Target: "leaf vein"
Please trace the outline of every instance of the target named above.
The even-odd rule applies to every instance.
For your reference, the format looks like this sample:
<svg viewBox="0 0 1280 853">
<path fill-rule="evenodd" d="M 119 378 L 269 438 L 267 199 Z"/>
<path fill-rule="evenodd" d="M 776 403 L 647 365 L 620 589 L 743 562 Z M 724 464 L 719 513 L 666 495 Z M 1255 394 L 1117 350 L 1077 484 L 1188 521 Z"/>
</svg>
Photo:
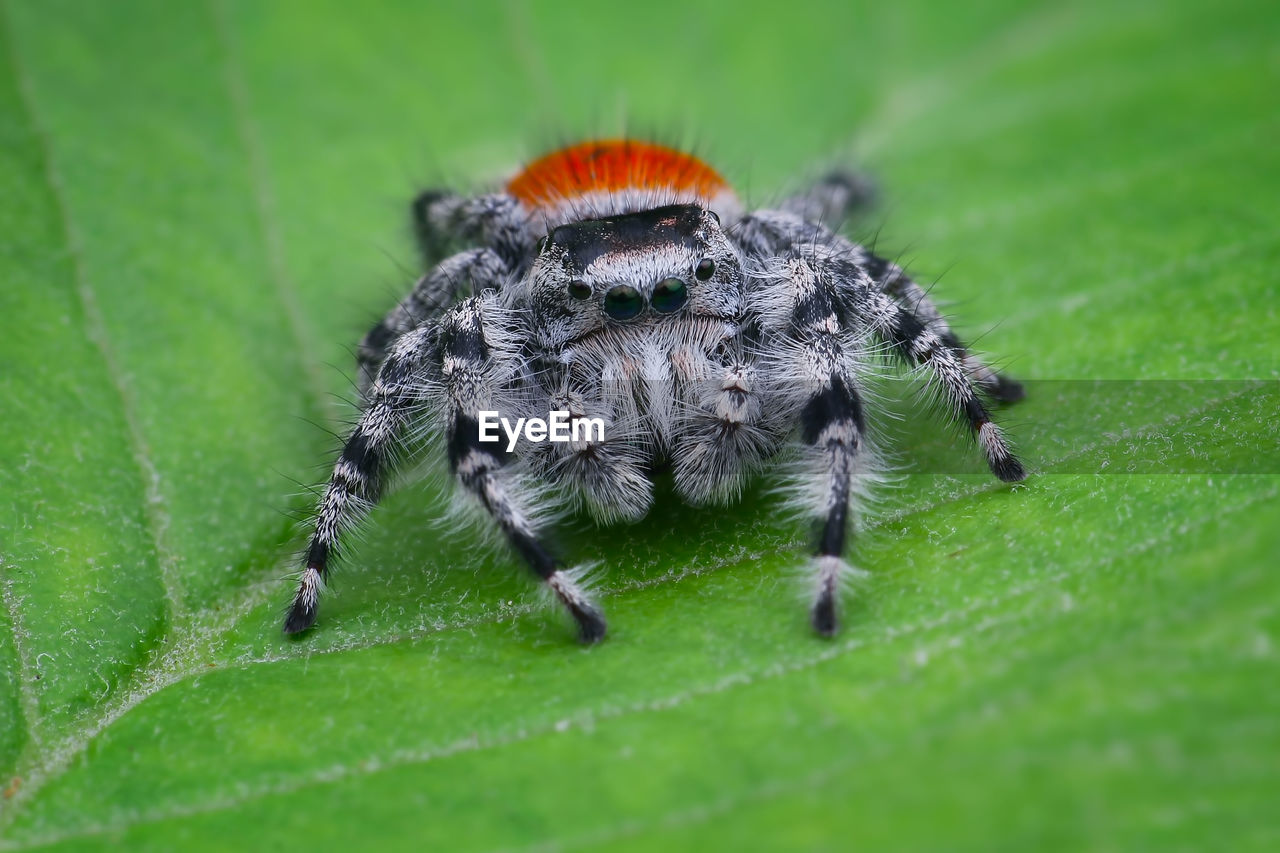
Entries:
<svg viewBox="0 0 1280 853">
<path fill-rule="evenodd" d="M 8 4 L 0 4 L 0 16 L 4 22 L 4 37 L 11 73 L 33 137 L 39 147 L 43 179 L 54 205 L 66 251 L 72 262 L 72 273 L 87 335 L 97 350 L 119 404 L 129 439 L 130 454 L 139 472 L 145 503 L 143 517 L 155 554 L 171 627 L 182 620 L 186 612 L 174 553 L 166 544 L 170 519 L 159 473 L 139 417 L 134 392 L 115 352 L 85 264 L 81 236 L 74 219 L 57 164 L 51 135 L 37 108 L 34 86 L 21 61 Z M 16 643 L 18 628 L 18 600 L 6 586 L 6 607 L 11 609 Z M 36 743 L 33 720 L 27 720 Z M 32 692 L 29 682 L 23 691 Z"/>
<path fill-rule="evenodd" d="M 154 664 L 144 668 L 136 682 L 143 686 L 121 699 L 93 723 L 52 751 L 51 759 L 34 771 L 16 799 L 28 799 L 45 785 L 65 772 L 74 756 L 82 753 L 99 734 L 153 695 L 168 687 L 207 670 L 199 661 L 197 654 L 206 649 L 193 626 L 188 635 Z M 1248 392 L 1247 388 L 1169 418 L 1148 424 L 1129 436 L 1115 435 L 1060 456 L 1044 465 L 1050 468 L 1070 459 L 1147 434 L 1154 429 L 1166 428 L 1184 420 L 1197 417 Z M 310 656 L 374 648 L 490 621 L 497 617 L 485 616 L 437 626 L 428 631 L 383 635 L 367 642 L 305 652 Z M 985 484 L 977 488 L 957 490 L 921 505 L 901 509 L 878 516 L 866 525 L 868 529 L 899 521 L 910 516 L 928 512 L 950 502 L 959 501 L 1003 487 L 998 484 Z M 270 582 L 246 589 L 239 604 L 224 609 L 218 628 L 206 626 L 210 641 L 232 628 L 261 601 L 266 592 L 274 587 Z M 702 569 L 694 569 L 632 584 L 635 589 L 655 587 L 716 571 L 746 558 L 737 557 Z M 265 657 L 235 661 L 232 665 L 245 667 L 287 661 L 293 657 Z M 788 545 L 760 552 L 756 557 L 781 554 Z M 623 586 L 606 594 L 630 591 L 629 587 Z"/>
<path fill-rule="evenodd" d="M 19 701 L 24 719 L 25 729 L 33 747 L 39 748 L 42 741 L 37 724 L 40 718 L 39 702 L 33 687 L 35 679 L 36 666 L 26 645 L 27 634 L 22 628 L 20 601 L 13 588 L 12 579 L 6 578 L 0 585 L 0 594 L 3 598 L 9 621 L 10 632 L 19 664 L 18 685 Z"/>
<path fill-rule="evenodd" d="M 295 348 L 299 370 L 306 379 L 313 406 L 324 422 L 332 426 L 339 420 L 328 403 L 329 397 L 319 366 L 320 361 L 311 342 L 314 337 L 309 331 L 297 298 L 298 286 L 288 268 L 273 186 L 259 129 L 252 116 L 251 99 L 243 63 L 224 0 L 208 0 L 216 41 L 221 53 L 224 81 L 237 133 L 247 161 L 258 228 L 266 252 L 271 282 Z"/>
<path fill-rule="evenodd" d="M 1220 511 L 1145 539 L 1075 571 L 1066 569 L 1013 586 L 999 595 L 952 609 L 934 618 L 903 626 L 890 626 L 868 637 L 853 637 L 813 655 L 773 663 L 758 669 L 739 672 L 665 696 L 618 706 L 607 706 L 536 727 L 518 727 L 514 732 L 483 740 L 475 734 L 435 748 L 398 750 L 386 756 L 372 756 L 351 765 L 340 765 L 203 803 L 130 815 L 126 820 L 105 822 L 72 832 L 33 839 L 22 846 L 40 846 L 70 839 L 120 832 L 139 825 L 230 810 L 261 797 L 280 796 L 403 767 L 419 765 L 462 754 L 499 749 L 543 737 L 576 730 L 591 731 L 602 722 L 648 713 L 661 713 L 710 696 L 811 670 L 857 649 L 939 629 L 1059 583 L 1089 568 L 1094 570 L 1150 551 L 1224 519 L 1280 497 L 1280 489 L 1271 489 Z M 971 637 L 1035 614 L 1031 608 L 980 620 L 969 633 Z M 863 684 L 862 689 L 868 697 L 886 686 L 902 683 L 897 676 Z M 939 654 L 953 647 L 950 641 L 941 641 L 934 648 Z M 1239 584 L 1243 576 L 1237 576 L 1234 583 Z"/>
<path fill-rule="evenodd" d="M 678 809 L 648 820 L 622 821 L 571 839 L 547 839 L 517 849 L 526 852 L 596 846 L 624 838 L 632 838 L 657 830 L 697 825 L 717 817 L 731 813 L 746 805 L 760 803 L 803 791 L 831 781 L 842 771 L 871 758 L 883 757 L 926 742 L 934 732 L 925 730 L 899 746 L 873 750 L 857 756 L 846 756 L 798 778 L 774 780 L 741 793 Z M 1202 609 L 1205 597 L 1201 596 L 1195 601 L 1178 608 L 1163 621 L 1147 623 L 1126 640 L 1128 645 L 1186 618 Z M 993 694 L 984 694 L 976 712 L 951 721 L 951 727 L 975 717 L 991 719 L 993 709 L 1006 710 Z M 1271 500 L 1280 495 L 1280 491 L 1273 491 L 1228 510 L 1227 515 L 1244 510 L 1264 500 Z M 1234 576 L 1226 589 L 1235 589 L 1257 580 L 1259 572 Z M 1067 671 L 1095 663 L 1093 658 L 1076 660 L 1066 667 Z M 1190 697 L 1179 691 L 1169 701 L 1187 701 Z M 1154 742 L 1168 736 L 1164 732 L 1148 734 Z M 1059 580 L 1071 574 L 1063 571 L 1048 580 Z M 1151 547 L 1173 541 L 1174 537 L 1168 536 L 1165 543 L 1148 542 Z M 1024 701 L 1035 692 L 1022 691 L 1021 697 Z M 1193 526 L 1197 528 L 1209 525 L 1207 520 Z M 1176 532 L 1184 534 L 1193 528 L 1181 528 Z M 991 623 L 982 623 L 981 629 L 989 628 Z M 873 686 L 893 682 L 887 679 Z M 1055 676 L 1060 679 L 1064 671 L 1059 671 Z M 1136 556 L 1134 552 L 1118 556 Z M 1013 621 L 1001 618 L 997 623 Z M 1140 552 L 1147 549 L 1138 548 L 1131 551 Z"/>
</svg>

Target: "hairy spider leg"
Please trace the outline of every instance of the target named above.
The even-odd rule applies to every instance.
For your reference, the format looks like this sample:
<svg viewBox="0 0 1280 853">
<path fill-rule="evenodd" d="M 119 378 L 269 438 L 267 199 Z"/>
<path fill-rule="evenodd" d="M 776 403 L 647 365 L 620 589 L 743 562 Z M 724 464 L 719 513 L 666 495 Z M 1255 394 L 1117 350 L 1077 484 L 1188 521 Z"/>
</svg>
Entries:
<svg viewBox="0 0 1280 853">
<path fill-rule="evenodd" d="M 929 327 L 962 361 L 969 372 L 986 393 L 995 401 L 1005 403 L 1017 402 L 1026 396 L 1022 384 L 997 371 L 969 351 L 968 347 L 951 328 L 926 290 L 908 276 L 899 265 L 863 249 L 859 262 L 884 293 L 897 301 Z"/>
<path fill-rule="evenodd" d="M 512 270 L 519 270 L 526 263 L 537 239 L 529 213 L 518 199 L 507 193 L 492 193 L 472 197 L 459 195 L 447 190 L 431 189 L 418 194 L 411 206 L 412 224 L 424 262 L 429 268 L 447 254 L 463 248 L 482 246 L 493 249 Z"/>
<path fill-rule="evenodd" d="M 445 259 L 419 279 L 412 291 L 372 327 L 361 342 L 357 355 L 361 397 L 366 396 L 390 347 L 398 337 L 436 319 L 462 296 L 474 295 L 488 289 L 500 289 L 511 274 L 510 266 L 491 248 L 477 248 L 462 251 Z"/>
<path fill-rule="evenodd" d="M 839 229 L 851 216 L 873 204 L 878 193 L 874 182 L 866 176 L 842 170 L 837 170 L 828 173 L 802 192 L 784 199 L 778 209 L 792 213 L 804 220 L 821 224 L 834 231 Z"/>
<path fill-rule="evenodd" d="M 822 636 L 832 636 L 838 627 L 839 589 L 841 581 L 856 573 L 843 559 L 851 516 L 851 503 L 866 490 L 863 481 L 871 468 L 863 408 L 849 346 L 857 346 L 847 325 L 840 322 L 839 297 L 833 282 L 818 275 L 798 250 L 793 249 L 786 265 L 787 275 L 777 288 L 782 294 L 770 300 L 788 307 L 781 315 L 782 357 L 779 366 L 801 386 L 803 396 L 798 415 L 800 437 L 807 451 L 800 477 L 810 482 L 799 492 L 807 494 L 821 525 L 814 567 L 816 586 L 810 614 L 813 627 Z"/>
<path fill-rule="evenodd" d="M 581 640 L 590 643 L 602 639 L 606 632 L 606 620 L 570 571 L 563 567 L 540 538 L 531 501 L 523 495 L 509 469 L 501 443 L 480 442 L 479 411 L 494 408 L 494 393 L 502 379 L 494 373 L 493 344 L 484 322 L 486 312 L 500 312 L 494 293 L 464 300 L 442 318 L 440 338 L 441 372 L 445 402 L 446 443 L 450 466 L 459 483 L 480 502 L 530 569 L 547 585 L 575 619 Z"/>
<path fill-rule="evenodd" d="M 337 556 L 342 536 L 360 522 L 379 497 L 392 461 L 397 439 L 419 397 L 421 386 L 413 377 L 435 356 L 434 329 L 422 327 L 399 338 L 386 359 L 371 390 L 360 418 L 345 443 L 332 472 L 316 513 L 315 526 L 298 588 L 284 625 L 285 632 L 291 634 L 305 630 L 315 622 L 319 597 L 332 560 Z"/>
</svg>

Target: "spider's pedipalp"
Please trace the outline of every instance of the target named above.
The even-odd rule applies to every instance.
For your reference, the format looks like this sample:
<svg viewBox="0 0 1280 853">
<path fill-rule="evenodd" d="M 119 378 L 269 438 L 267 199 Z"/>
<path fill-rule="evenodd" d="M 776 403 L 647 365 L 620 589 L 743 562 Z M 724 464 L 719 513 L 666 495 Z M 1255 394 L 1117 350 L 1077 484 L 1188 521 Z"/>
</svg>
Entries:
<svg viewBox="0 0 1280 853">
<path fill-rule="evenodd" d="M 589 439 L 558 453 L 553 445 L 548 445 L 547 473 L 557 482 L 578 496 L 576 503 L 586 508 L 595 520 L 605 524 L 621 521 L 636 521 L 645 516 L 653 502 L 653 485 L 646 472 L 645 456 L 626 441 L 597 441 Z"/>
<path fill-rule="evenodd" d="M 683 438 L 680 451 L 673 460 L 677 490 L 693 503 L 730 502 L 739 497 L 748 479 L 781 445 L 782 432 L 762 402 L 762 393 L 767 394 L 766 382 L 754 362 L 741 357 L 740 353 L 725 352 L 710 379 L 693 383 L 693 400 L 682 416 L 680 431 Z"/>
<path fill-rule="evenodd" d="M 556 484 L 567 507 L 586 509 L 598 523 L 607 524 L 622 521 L 635 521 L 646 515 L 653 502 L 653 484 L 649 476 L 645 426 L 636 414 L 625 378 L 607 384 L 601 376 L 590 377 L 580 361 L 580 354 L 562 351 L 559 358 L 542 373 L 539 381 L 548 389 L 545 410 L 566 412 L 570 440 L 532 445 L 528 452 L 531 463 L 546 478 Z"/>
</svg>

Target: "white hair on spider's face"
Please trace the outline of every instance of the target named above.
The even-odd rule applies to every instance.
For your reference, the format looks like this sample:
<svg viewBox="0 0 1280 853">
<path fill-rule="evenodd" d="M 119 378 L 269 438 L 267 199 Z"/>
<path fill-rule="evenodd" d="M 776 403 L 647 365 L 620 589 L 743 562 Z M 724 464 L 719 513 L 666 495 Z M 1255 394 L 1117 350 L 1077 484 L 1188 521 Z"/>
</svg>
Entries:
<svg viewBox="0 0 1280 853">
<path fill-rule="evenodd" d="M 461 514 L 475 521 L 518 556 L 576 622 L 580 639 L 592 643 L 605 635 L 605 621 L 579 570 L 567 568 L 547 539 L 566 510 L 586 509 L 601 525 L 642 518 L 655 500 L 654 475 L 669 469 L 677 495 L 690 503 L 733 503 L 756 474 L 776 474 L 782 506 L 818 528 L 814 557 L 804 565 L 811 582 L 811 623 L 822 636 L 837 631 L 842 587 L 861 575 L 844 557 L 884 464 L 868 435 L 882 408 L 873 381 L 887 352 L 924 374 L 949 419 L 969 427 L 995 476 L 1013 483 L 1026 475 L 992 418 L 987 400 L 1014 401 L 1022 389 L 969 352 L 927 295 L 899 266 L 848 240 L 822 223 L 839 221 L 867 195 L 865 182 L 837 173 L 776 209 L 745 212 L 727 182 L 705 162 L 675 149 L 636 140 L 603 140 L 563 148 L 529 164 L 497 192 L 468 199 L 443 190 L 423 193 L 413 204 L 414 224 L 429 271 L 360 343 L 361 413 L 340 454 L 316 513 L 315 529 L 285 631 L 300 632 L 314 623 L 321 586 L 340 545 L 381 494 L 396 463 L 431 453 L 446 461 L 459 498 L 446 524 L 456 532 Z M 546 442 L 528 430 L 508 444 L 483 440 L 481 422 L 494 412 L 521 424 L 555 411 L 604 424 L 604 433 Z"/>
</svg>

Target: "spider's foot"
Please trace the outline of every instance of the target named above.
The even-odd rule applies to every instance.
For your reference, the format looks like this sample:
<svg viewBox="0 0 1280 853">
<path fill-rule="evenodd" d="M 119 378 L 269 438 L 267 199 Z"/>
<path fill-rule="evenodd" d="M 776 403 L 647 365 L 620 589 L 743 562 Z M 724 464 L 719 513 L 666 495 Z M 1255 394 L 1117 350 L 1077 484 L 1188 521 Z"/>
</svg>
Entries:
<svg viewBox="0 0 1280 853">
<path fill-rule="evenodd" d="M 593 605 L 589 605 L 570 608 L 572 614 L 577 622 L 579 639 L 585 644 L 593 644 L 600 641 L 605 637 L 607 630 L 606 620 L 600 610 Z"/>
<path fill-rule="evenodd" d="M 1025 398 L 1026 394 L 1024 386 L 1019 382 L 999 374 L 996 374 L 994 383 L 989 392 L 992 399 L 998 402 L 1007 404 L 1018 402 Z"/>
<path fill-rule="evenodd" d="M 1015 457 L 1011 455 L 1001 459 L 991 460 L 990 468 L 995 476 L 1003 482 L 1012 483 L 1020 482 L 1026 479 L 1027 473 L 1021 462 Z"/>
<path fill-rule="evenodd" d="M 319 593 L 323 583 L 320 568 L 314 565 L 308 565 L 301 577 L 298 590 L 283 625 L 283 630 L 286 635 L 295 635 L 313 626 L 317 618 Z"/>
<path fill-rule="evenodd" d="M 814 603 L 810 612 L 811 623 L 815 631 L 822 637 L 831 637 L 835 635 L 839 627 L 839 623 L 836 606 L 836 598 L 833 592 L 829 590 L 823 590 Z"/>
<path fill-rule="evenodd" d="M 283 626 L 283 632 L 287 635 L 294 635 L 302 632 L 313 626 L 317 617 L 317 611 L 314 607 L 309 609 L 295 602 L 290 608 Z"/>
<path fill-rule="evenodd" d="M 977 427 L 977 438 L 987 460 L 990 469 L 997 478 L 1005 482 L 1019 482 L 1025 479 L 1027 475 L 1023 465 L 1009 447 L 999 428 L 993 421 L 981 420 Z"/>
<path fill-rule="evenodd" d="M 878 188 L 874 180 L 865 174 L 843 170 L 835 170 L 825 175 L 819 186 L 827 191 L 840 194 L 841 206 L 846 213 L 870 206 L 876 201 L 879 193 Z"/>
<path fill-rule="evenodd" d="M 813 566 L 816 573 L 817 591 L 810 613 L 810 621 L 816 633 L 823 637 L 833 637 L 839 629 L 839 598 L 842 587 L 856 584 L 868 577 L 867 573 L 850 565 L 838 555 L 820 554 L 815 557 Z"/>
<path fill-rule="evenodd" d="M 603 639 L 607 630 L 606 620 L 598 606 L 590 599 L 573 574 L 563 569 L 558 569 L 547 576 L 547 584 L 577 622 L 579 638 L 584 644 L 593 644 Z"/>
<path fill-rule="evenodd" d="M 813 567 L 816 574 L 817 592 L 810 610 L 810 621 L 816 633 L 825 638 L 833 637 L 838 631 L 840 626 L 840 596 L 843 589 L 848 588 L 853 591 L 870 577 L 869 573 L 853 566 L 838 556 L 827 554 L 820 554 L 814 558 Z"/>
</svg>

